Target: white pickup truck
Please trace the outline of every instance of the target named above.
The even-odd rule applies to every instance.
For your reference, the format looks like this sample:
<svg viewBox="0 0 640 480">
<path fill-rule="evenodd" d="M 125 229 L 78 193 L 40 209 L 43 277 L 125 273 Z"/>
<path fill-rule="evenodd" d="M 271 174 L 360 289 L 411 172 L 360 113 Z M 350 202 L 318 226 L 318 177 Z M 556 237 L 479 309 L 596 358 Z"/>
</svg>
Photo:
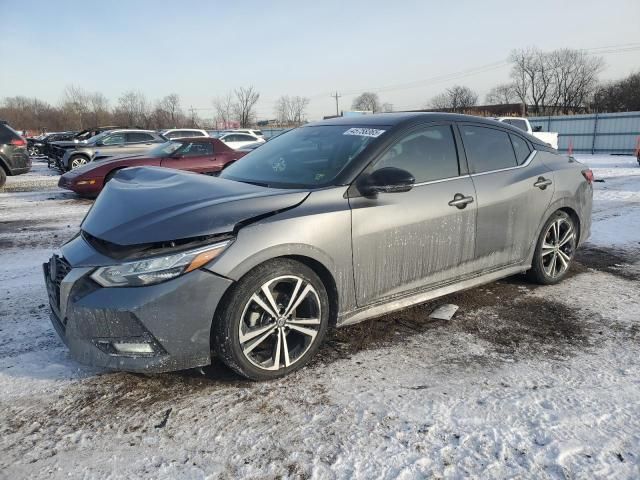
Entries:
<svg viewBox="0 0 640 480">
<path fill-rule="evenodd" d="M 521 117 L 498 117 L 494 119 L 512 125 L 538 138 L 552 147 L 556 149 L 558 148 L 558 132 L 542 132 L 540 127 L 532 128 L 528 119 Z"/>
</svg>

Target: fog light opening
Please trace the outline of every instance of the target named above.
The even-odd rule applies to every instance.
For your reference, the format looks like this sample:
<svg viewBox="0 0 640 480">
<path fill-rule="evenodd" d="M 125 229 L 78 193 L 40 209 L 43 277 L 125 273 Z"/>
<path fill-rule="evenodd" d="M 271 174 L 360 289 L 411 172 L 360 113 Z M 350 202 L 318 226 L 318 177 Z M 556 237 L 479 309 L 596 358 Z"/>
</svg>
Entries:
<svg viewBox="0 0 640 480">
<path fill-rule="evenodd" d="M 153 346 L 149 343 L 145 342 L 141 343 L 119 342 L 112 342 L 111 344 L 114 349 L 117 353 L 126 354 L 151 354 L 155 353 Z"/>
</svg>

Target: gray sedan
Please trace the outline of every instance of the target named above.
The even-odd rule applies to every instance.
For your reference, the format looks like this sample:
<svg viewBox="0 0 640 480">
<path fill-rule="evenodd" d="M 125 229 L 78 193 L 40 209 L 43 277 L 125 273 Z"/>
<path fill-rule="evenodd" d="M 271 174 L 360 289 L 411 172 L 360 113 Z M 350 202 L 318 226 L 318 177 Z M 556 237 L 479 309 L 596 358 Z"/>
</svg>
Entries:
<svg viewBox="0 0 640 480">
<path fill-rule="evenodd" d="M 258 380 L 276 378 L 300 368 L 314 355 L 329 328 L 344 326 L 525 271 L 530 280 L 543 284 L 553 284 L 566 277 L 577 247 L 590 235 L 593 175 L 589 169 L 518 129 L 502 123 L 469 116 L 427 113 L 398 113 L 334 119 L 307 125 L 275 138 L 228 167 L 216 178 L 151 167 L 122 169 L 103 190 L 81 226 L 81 233 L 62 247 L 62 256 L 54 256 L 43 267 L 55 328 L 80 362 L 122 370 L 157 372 L 207 365 L 214 353 L 239 374 Z"/>
</svg>

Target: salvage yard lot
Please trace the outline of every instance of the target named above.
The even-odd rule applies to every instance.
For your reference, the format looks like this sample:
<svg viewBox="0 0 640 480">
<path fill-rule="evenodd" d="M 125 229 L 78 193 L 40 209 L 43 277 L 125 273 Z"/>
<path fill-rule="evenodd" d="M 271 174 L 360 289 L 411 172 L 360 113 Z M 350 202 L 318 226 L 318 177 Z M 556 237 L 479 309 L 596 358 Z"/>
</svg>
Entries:
<svg viewBox="0 0 640 480">
<path fill-rule="evenodd" d="M 134 477 L 173 478 L 402 478 L 473 476 L 487 478 L 523 477 L 544 478 L 640 478 L 640 169 L 633 157 L 581 156 L 603 183 L 595 183 L 592 239 L 579 253 L 570 278 L 555 286 L 539 287 L 514 277 L 332 333 L 311 365 L 284 379 L 267 383 L 245 382 L 218 364 L 199 370 L 148 376 L 104 371 L 81 366 L 71 359 L 50 325 L 40 265 L 58 245 L 75 233 L 91 202 L 56 188 L 50 181 L 0 194 L 0 478 Z M 455 303 L 461 307 L 451 321 L 429 320 L 428 314 L 441 303 Z M 36 161 L 32 178 L 49 177 L 46 165 Z M 10 178 L 10 187 L 29 177 Z"/>
</svg>

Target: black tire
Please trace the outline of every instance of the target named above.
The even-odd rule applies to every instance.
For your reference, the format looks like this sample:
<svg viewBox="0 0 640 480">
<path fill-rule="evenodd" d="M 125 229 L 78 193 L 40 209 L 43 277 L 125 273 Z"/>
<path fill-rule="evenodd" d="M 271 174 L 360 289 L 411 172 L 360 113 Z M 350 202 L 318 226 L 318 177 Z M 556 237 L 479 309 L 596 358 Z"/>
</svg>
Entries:
<svg viewBox="0 0 640 480">
<path fill-rule="evenodd" d="M 81 155 L 73 155 L 69 160 L 68 166 L 67 170 L 70 171 L 81 166 L 85 165 L 90 162 L 89 161 L 85 156 Z M 74 162 L 82 163 L 79 165 L 74 166 Z"/>
<path fill-rule="evenodd" d="M 578 231 L 574 221 L 566 212 L 558 210 L 545 223 L 538 238 L 532 261 L 532 267 L 527 273 L 527 278 L 531 281 L 543 285 L 549 285 L 558 283 L 565 278 L 571 266 L 577 245 Z M 549 229 L 556 223 L 565 226 L 570 226 L 572 233 L 571 238 L 562 246 L 558 245 L 557 250 L 553 238 L 555 233 Z M 564 234 L 568 235 L 567 231 L 563 231 L 560 226 L 558 235 L 562 241 Z M 556 263 L 551 264 L 553 257 L 562 270 L 556 272 Z M 552 245 L 555 249 L 551 249 L 547 247 L 543 248 L 544 245 Z M 564 263 L 568 264 L 564 268 Z"/>
<path fill-rule="evenodd" d="M 304 264 L 290 259 L 278 258 L 259 265 L 239 280 L 225 296 L 215 315 L 212 331 L 212 350 L 230 368 L 248 379 L 261 381 L 282 377 L 304 366 L 316 353 L 326 334 L 329 322 L 329 301 L 325 287 L 316 273 Z M 317 294 L 312 296 L 312 303 L 319 302 L 319 322 L 316 335 L 310 341 L 309 345 L 301 349 L 301 353 L 290 366 L 286 366 L 285 359 L 281 359 L 275 352 L 273 357 L 279 359 L 277 370 L 269 370 L 257 366 L 245 356 L 240 340 L 241 323 L 246 326 L 243 315 L 256 315 L 256 313 L 247 313 L 253 295 L 261 291 L 261 287 L 272 280 L 288 276 L 294 276 L 311 285 Z M 280 341 L 278 330 L 282 330 L 284 348 L 292 343 L 286 339 L 307 338 L 286 326 L 279 328 L 273 327 L 277 329 L 267 337 L 266 343 Z M 285 304 L 295 293 L 295 289 L 291 295 L 277 298 L 284 300 L 282 312 L 286 310 Z M 294 349 L 287 349 L 287 360 Z M 271 316 L 262 314 L 265 319 Z M 260 323 L 269 326 L 270 322 Z M 255 351 L 262 350 L 255 347 Z"/>
<path fill-rule="evenodd" d="M 6 182 L 7 177 L 6 172 L 5 172 L 3 167 L 1 165 L 0 168 L 0 188 L 4 186 Z"/>
</svg>

